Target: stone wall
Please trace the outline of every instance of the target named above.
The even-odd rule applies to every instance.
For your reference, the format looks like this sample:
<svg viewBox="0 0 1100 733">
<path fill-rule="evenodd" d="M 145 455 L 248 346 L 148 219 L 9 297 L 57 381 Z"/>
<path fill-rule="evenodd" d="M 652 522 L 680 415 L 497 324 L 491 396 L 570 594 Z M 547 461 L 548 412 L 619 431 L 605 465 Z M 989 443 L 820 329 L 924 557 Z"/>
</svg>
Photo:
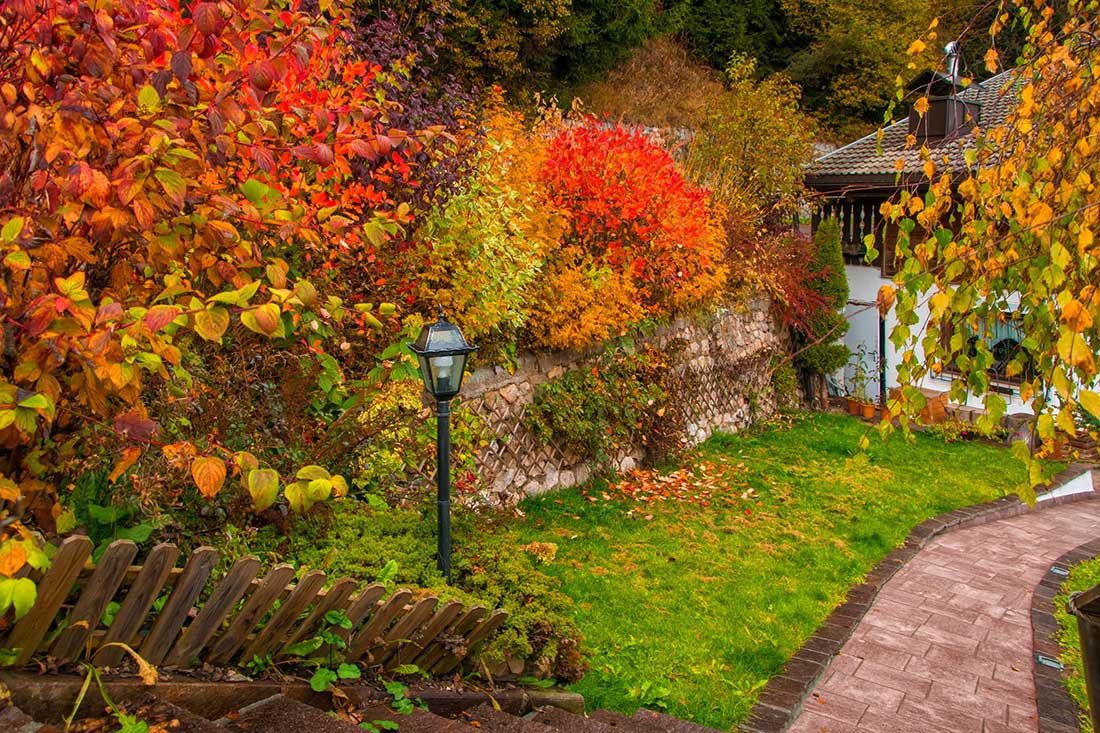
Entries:
<svg viewBox="0 0 1100 733">
<path fill-rule="evenodd" d="M 696 320 L 680 319 L 639 340 L 663 350 L 675 343 L 681 346 L 671 367 L 675 398 L 685 417 L 684 431 L 689 445 L 697 445 L 719 429 L 732 433 L 776 412 L 776 397 L 769 381 L 772 358 L 790 350 L 789 333 L 769 299 L 759 297 L 738 308 L 717 310 L 710 318 Z M 524 497 L 578 484 L 590 477 L 592 469 L 586 462 L 554 445 L 545 445 L 524 423 L 524 414 L 539 384 L 555 379 L 597 353 L 593 350 L 527 354 L 520 357 L 514 373 L 500 367 L 484 367 L 466 377 L 460 410 L 471 410 L 485 421 L 494 438 L 478 458 L 479 474 L 488 485 L 490 502 L 510 504 Z M 638 440 L 614 459 L 619 471 L 633 470 L 644 458 L 644 451 Z"/>
</svg>

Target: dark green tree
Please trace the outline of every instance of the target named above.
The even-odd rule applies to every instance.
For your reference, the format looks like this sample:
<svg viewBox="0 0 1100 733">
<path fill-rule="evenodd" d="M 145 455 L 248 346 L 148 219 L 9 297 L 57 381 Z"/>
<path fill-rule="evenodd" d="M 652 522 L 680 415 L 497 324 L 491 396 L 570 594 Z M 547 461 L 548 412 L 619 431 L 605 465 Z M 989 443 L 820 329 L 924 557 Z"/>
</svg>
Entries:
<svg viewBox="0 0 1100 733">
<path fill-rule="evenodd" d="M 813 241 L 813 254 L 807 269 L 812 273 L 820 273 L 809 287 L 822 297 L 823 305 L 811 320 L 808 332 L 797 334 L 796 345 L 798 352 L 795 358 L 796 365 L 813 375 L 823 375 L 831 373 L 844 366 L 851 356 L 848 348 L 837 341 L 847 332 L 849 325 L 843 313 L 849 294 L 848 283 L 844 266 L 839 225 L 834 217 L 821 221 Z"/>
</svg>

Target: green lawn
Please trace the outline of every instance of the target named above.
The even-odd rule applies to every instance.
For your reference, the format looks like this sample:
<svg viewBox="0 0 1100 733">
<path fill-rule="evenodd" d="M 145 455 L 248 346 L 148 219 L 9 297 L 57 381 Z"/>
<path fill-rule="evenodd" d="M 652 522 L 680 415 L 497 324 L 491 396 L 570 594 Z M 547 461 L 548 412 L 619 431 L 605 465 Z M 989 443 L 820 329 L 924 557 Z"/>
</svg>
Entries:
<svg viewBox="0 0 1100 733">
<path fill-rule="evenodd" d="M 591 709 L 602 707 L 629 713 L 641 704 L 718 728 L 728 728 L 746 716 L 760 690 L 857 581 L 905 537 L 912 527 L 930 516 L 1004 495 L 1024 479 L 1023 467 L 1002 448 L 976 443 L 946 443 L 928 435 L 909 445 L 898 435 L 884 446 L 874 435 L 866 455 L 855 449 L 866 425 L 840 415 L 795 416 L 786 427 L 769 427 L 752 435 L 716 436 L 683 459 L 671 477 L 645 476 L 621 485 L 594 484 L 525 501 L 519 541 L 556 543 L 557 555 L 544 571 L 560 579 L 584 638 L 592 670 L 572 688 L 586 696 Z"/>
<path fill-rule="evenodd" d="M 1071 615 L 1066 608 L 1069 595 L 1074 592 L 1086 590 L 1100 583 L 1100 558 L 1092 560 L 1080 563 L 1072 568 L 1069 576 L 1063 586 L 1063 594 L 1054 600 L 1055 614 L 1060 626 L 1059 641 L 1063 649 L 1060 661 L 1066 666 L 1069 674 L 1063 678 L 1067 688 L 1080 709 L 1080 733 L 1093 733 L 1093 728 L 1088 713 L 1088 701 L 1076 618 Z"/>
</svg>

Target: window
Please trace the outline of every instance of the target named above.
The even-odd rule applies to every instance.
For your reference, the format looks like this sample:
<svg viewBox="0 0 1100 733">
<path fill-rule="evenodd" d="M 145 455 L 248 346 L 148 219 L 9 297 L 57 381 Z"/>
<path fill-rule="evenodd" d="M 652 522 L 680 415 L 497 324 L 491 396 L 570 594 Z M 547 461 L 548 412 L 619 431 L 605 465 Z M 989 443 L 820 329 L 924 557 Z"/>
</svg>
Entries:
<svg viewBox="0 0 1100 733">
<path fill-rule="evenodd" d="M 991 326 L 983 328 L 981 335 L 973 334 L 968 338 L 969 353 L 972 357 L 977 354 L 979 338 L 992 356 L 993 364 L 987 369 L 994 391 L 1006 391 L 997 389 L 997 385 L 1019 385 L 1024 378 L 1031 378 L 1034 371 L 1030 358 L 1025 357 L 1024 364 L 1020 362 L 1021 346 L 1024 336 L 1019 319 L 1011 314 L 1002 314 Z M 942 371 L 945 376 L 958 375 L 959 370 L 953 361 Z M 951 333 L 946 331 L 943 335 L 946 344 L 950 342 Z"/>
</svg>

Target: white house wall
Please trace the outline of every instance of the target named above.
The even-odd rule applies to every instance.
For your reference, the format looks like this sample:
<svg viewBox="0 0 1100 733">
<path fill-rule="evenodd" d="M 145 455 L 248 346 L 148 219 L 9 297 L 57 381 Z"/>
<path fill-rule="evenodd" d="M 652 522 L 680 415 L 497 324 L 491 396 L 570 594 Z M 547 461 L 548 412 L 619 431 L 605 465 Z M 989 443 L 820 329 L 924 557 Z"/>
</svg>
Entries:
<svg viewBox="0 0 1100 733">
<path fill-rule="evenodd" d="M 879 343 L 879 315 L 876 307 L 857 305 L 851 303 L 875 303 L 880 287 L 892 281 L 882 276 L 879 268 L 861 265 L 846 265 L 850 296 L 850 302 L 845 311 L 850 323 L 850 328 L 844 339 L 845 344 L 855 355 L 862 343 L 868 355 L 868 393 L 872 398 L 878 395 L 879 376 L 877 366 Z M 886 390 L 898 385 L 897 375 L 898 353 L 889 338 L 897 319 L 892 310 L 885 318 Z M 1008 405 L 1006 413 L 1031 412 L 1030 402 L 1020 400 L 1018 392 L 1014 390 L 1012 394 L 1002 394 Z M 943 392 L 948 390 L 952 380 L 948 377 L 936 377 L 930 376 L 925 378 L 921 386 L 926 389 Z M 920 320 L 917 328 L 923 329 L 929 317 L 928 307 L 920 306 L 916 312 Z M 967 406 L 982 407 L 982 397 L 971 395 L 967 401 Z M 850 385 L 853 374 L 852 363 L 844 371 L 845 384 Z M 919 359 L 923 355 L 918 343 L 916 347 Z"/>
</svg>

